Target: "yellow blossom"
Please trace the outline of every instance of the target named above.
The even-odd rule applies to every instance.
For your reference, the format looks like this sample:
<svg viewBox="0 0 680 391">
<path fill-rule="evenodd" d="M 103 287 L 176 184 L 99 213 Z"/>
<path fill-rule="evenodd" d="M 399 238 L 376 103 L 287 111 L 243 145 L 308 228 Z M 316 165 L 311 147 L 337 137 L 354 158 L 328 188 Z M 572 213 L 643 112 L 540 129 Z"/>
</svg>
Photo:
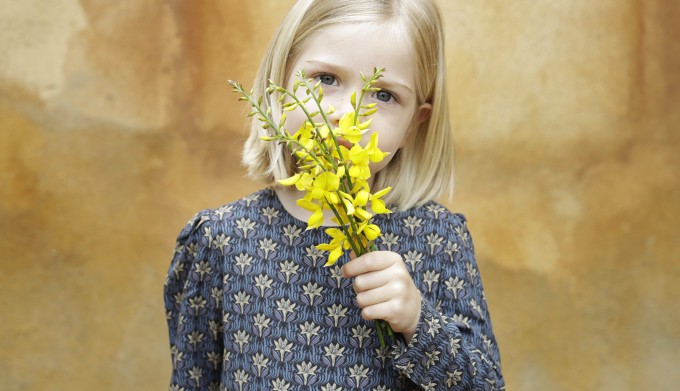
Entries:
<svg viewBox="0 0 680 391">
<path fill-rule="evenodd" d="M 374 163 L 382 161 L 383 159 L 389 153 L 382 152 L 378 147 L 378 133 L 373 133 L 370 138 L 369 142 L 365 150 L 371 162 L 375 162 Z"/>
<path fill-rule="evenodd" d="M 357 193 L 357 197 L 350 194 L 340 191 L 345 211 L 347 215 L 353 215 L 362 219 L 365 220 L 367 215 L 370 216 L 363 207 L 366 205 L 366 201 L 368 198 L 368 193 L 363 190 Z"/>
<path fill-rule="evenodd" d="M 325 171 L 316 177 L 313 182 L 312 188 L 310 192 L 310 198 L 318 200 L 326 200 L 334 205 L 339 202 L 336 192 L 338 190 L 340 183 L 340 176 L 335 173 L 329 171 Z"/>
<path fill-rule="evenodd" d="M 364 223 L 359 229 L 360 233 L 361 233 L 370 241 L 372 241 L 379 237 L 381 233 L 380 229 L 377 225 L 373 224 Z"/>
<path fill-rule="evenodd" d="M 354 125 L 355 117 L 355 112 L 352 111 L 345 114 L 341 117 L 337 131 L 338 134 L 348 141 L 352 143 L 357 143 L 361 140 L 363 132 L 358 126 Z"/>
<path fill-rule="evenodd" d="M 329 243 L 320 244 L 316 246 L 317 249 L 330 252 L 328 260 L 324 266 L 330 266 L 336 263 L 339 258 L 342 254 L 343 250 L 347 250 L 351 247 L 348 241 L 347 237 L 343 231 L 337 228 L 330 228 L 325 231 L 332 239 Z"/>
<path fill-rule="evenodd" d="M 313 185 L 314 178 L 313 174 L 312 176 L 309 172 L 304 172 L 299 179 L 295 184 L 296 188 L 301 191 L 307 191 L 311 189 Z"/>
<path fill-rule="evenodd" d="M 303 146 L 308 143 L 313 137 L 314 126 L 308 121 L 305 121 L 297 131 L 296 133 L 290 137 L 300 142 Z"/>
<path fill-rule="evenodd" d="M 369 198 L 371 202 L 371 208 L 374 213 L 378 214 L 382 214 L 391 213 L 391 211 L 385 207 L 385 202 L 381 198 L 391 190 L 391 187 L 388 187 L 370 196 Z"/>
<path fill-rule="evenodd" d="M 324 218 L 322 209 L 319 205 L 312 202 L 307 198 L 297 200 L 297 205 L 313 213 L 308 220 L 308 225 L 307 230 L 319 227 L 323 222 Z"/>
<path fill-rule="evenodd" d="M 298 173 L 286 179 L 284 179 L 278 180 L 279 183 L 284 186 L 290 186 L 296 184 L 299 180 L 301 178 L 302 174 Z"/>
</svg>

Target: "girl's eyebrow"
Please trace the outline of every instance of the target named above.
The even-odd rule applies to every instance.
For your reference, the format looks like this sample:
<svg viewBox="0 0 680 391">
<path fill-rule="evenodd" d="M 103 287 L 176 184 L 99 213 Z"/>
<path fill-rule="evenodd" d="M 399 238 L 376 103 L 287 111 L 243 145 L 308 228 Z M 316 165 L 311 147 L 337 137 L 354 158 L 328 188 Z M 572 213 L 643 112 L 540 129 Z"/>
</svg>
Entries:
<svg viewBox="0 0 680 391">
<path fill-rule="evenodd" d="M 384 80 L 384 76 L 375 84 L 379 86 L 381 85 L 386 86 L 389 90 L 393 90 L 395 86 L 400 87 L 406 90 L 410 93 L 412 94 L 413 93 L 411 89 L 406 85 L 397 81 Z"/>
<path fill-rule="evenodd" d="M 412 89 L 405 84 L 397 80 L 391 80 L 383 75 L 378 81 L 375 85 L 380 85 L 387 86 L 389 90 L 395 87 L 400 87 L 406 90 L 410 93 L 413 93 Z M 348 68 L 340 65 L 329 63 L 325 61 L 319 60 L 306 60 L 305 63 L 325 66 L 335 70 L 339 70 L 348 73 L 354 72 Z"/>
</svg>

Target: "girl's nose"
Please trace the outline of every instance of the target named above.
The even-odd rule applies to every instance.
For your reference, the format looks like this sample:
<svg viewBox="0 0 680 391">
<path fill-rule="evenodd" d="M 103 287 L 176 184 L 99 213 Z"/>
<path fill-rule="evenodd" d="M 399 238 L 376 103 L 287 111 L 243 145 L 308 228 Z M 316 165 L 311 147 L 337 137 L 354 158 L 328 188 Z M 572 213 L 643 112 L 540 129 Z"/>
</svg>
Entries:
<svg viewBox="0 0 680 391">
<path fill-rule="evenodd" d="M 329 102 L 333 107 L 335 109 L 333 113 L 329 114 L 328 117 L 332 125 L 337 126 L 342 116 L 349 112 L 354 111 L 350 101 L 349 97 L 344 97 L 341 99 L 339 99 L 332 102 Z"/>
</svg>

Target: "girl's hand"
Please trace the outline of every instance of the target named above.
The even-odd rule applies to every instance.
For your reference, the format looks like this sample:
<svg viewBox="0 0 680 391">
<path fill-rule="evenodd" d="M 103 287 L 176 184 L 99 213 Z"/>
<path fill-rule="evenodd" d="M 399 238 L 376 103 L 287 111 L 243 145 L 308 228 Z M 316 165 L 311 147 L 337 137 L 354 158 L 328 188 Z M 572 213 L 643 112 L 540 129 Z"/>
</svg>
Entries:
<svg viewBox="0 0 680 391">
<path fill-rule="evenodd" d="M 421 308 L 421 295 L 414 283 L 400 255 L 394 252 L 386 251 L 374 251 L 356 258 L 351 254 L 352 260 L 342 267 L 344 277 L 354 277 L 353 287 L 356 293 L 356 300 L 362 311 L 362 317 L 367 320 L 383 319 L 389 323 L 393 331 L 402 333 L 407 343 L 408 343 L 415 332 L 418 324 Z"/>
</svg>

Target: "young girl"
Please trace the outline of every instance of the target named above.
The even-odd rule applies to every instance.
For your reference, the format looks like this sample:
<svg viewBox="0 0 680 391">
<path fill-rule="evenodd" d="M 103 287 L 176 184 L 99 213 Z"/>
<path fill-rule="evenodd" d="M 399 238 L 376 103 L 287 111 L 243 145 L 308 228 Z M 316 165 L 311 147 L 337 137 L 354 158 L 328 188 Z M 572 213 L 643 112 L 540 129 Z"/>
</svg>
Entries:
<svg viewBox="0 0 680 391">
<path fill-rule="evenodd" d="M 378 110 L 362 144 L 376 131 L 379 135 L 379 148 L 390 153 L 382 162 L 372 165 L 372 189 L 393 188 L 386 200 L 394 213 L 373 217 L 383 234 L 375 243 L 380 250 L 358 257 L 346 253 L 335 266 L 324 268 L 326 255 L 314 247 L 329 240 L 322 227 L 306 230 L 309 213 L 294 202 L 303 196 L 292 188 L 270 187 L 219 208 L 198 213 L 180 233 L 164 290 L 173 363 L 172 390 L 204 389 L 217 390 L 489 390 L 504 389 L 500 360 L 465 218 L 448 210 L 430 199 L 452 189 L 453 144 L 447 109 L 443 36 L 440 13 L 431 0 L 299 0 L 283 21 L 266 54 L 255 83 L 255 96 L 263 95 L 269 79 L 291 89 L 298 69 L 323 84 L 325 105 L 336 107 L 329 120 L 336 121 L 351 108 L 350 94 L 364 86 L 359 72 L 370 75 L 375 67 L 387 69 L 366 103 L 377 103 Z M 245 147 L 244 160 L 252 176 L 274 183 L 295 173 L 291 157 L 283 146 L 259 140 L 267 132 L 255 121 Z M 379 343 L 373 320 L 384 319 L 397 334 L 384 349 Z M 290 112 L 285 127 L 296 130 L 304 119 L 300 112 Z M 263 103 L 278 110 L 275 101 Z M 325 225 L 334 225 L 329 215 Z"/>
</svg>

